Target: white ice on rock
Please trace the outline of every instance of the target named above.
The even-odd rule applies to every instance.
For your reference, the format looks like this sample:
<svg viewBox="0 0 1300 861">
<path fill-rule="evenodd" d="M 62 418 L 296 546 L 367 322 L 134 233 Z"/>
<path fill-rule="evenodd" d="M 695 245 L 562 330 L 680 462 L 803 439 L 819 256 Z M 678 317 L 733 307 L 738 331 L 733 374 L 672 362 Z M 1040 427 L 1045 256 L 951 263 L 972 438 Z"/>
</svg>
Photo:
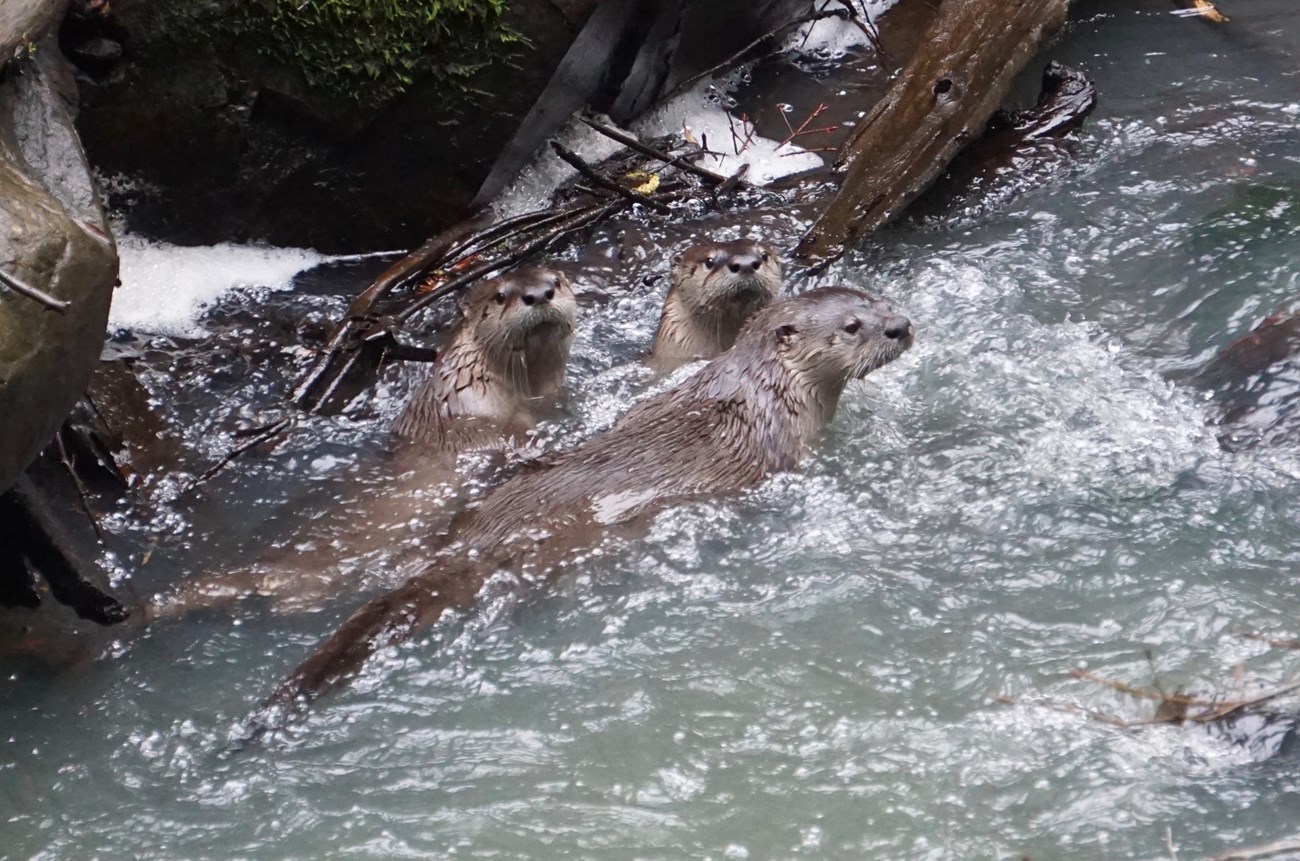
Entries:
<svg viewBox="0 0 1300 861">
<path fill-rule="evenodd" d="M 199 337 L 204 331 L 199 321 L 204 313 L 227 294 L 239 288 L 268 293 L 291 288 L 295 275 L 330 258 L 308 249 L 280 248 L 225 243 L 208 246 L 183 247 L 127 235 L 118 238 L 121 286 L 114 292 L 109 329 L 187 337 Z"/>
</svg>

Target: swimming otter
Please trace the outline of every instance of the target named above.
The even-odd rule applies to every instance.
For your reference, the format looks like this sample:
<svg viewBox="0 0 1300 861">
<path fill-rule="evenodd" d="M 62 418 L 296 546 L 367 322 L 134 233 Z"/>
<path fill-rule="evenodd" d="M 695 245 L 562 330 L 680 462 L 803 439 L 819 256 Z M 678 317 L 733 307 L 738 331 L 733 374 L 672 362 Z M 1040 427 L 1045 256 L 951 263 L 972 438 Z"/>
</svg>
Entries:
<svg viewBox="0 0 1300 861">
<path fill-rule="evenodd" d="M 833 414 L 844 386 L 897 358 L 913 344 L 912 323 L 892 312 L 884 301 L 848 288 L 821 288 L 769 306 L 752 316 L 731 350 L 679 385 L 633 408 L 611 431 L 557 455 L 548 463 L 512 478 L 454 521 L 449 542 L 434 562 L 399 588 L 364 605 L 277 688 L 254 723 L 261 730 L 286 716 L 288 711 L 355 673 L 376 649 L 404 640 L 452 608 L 471 608 L 486 580 L 502 570 L 527 581 L 541 581 L 614 526 L 644 524 L 649 516 L 675 501 L 747 488 L 772 473 L 794 468 L 816 432 Z"/>
<path fill-rule="evenodd" d="M 576 315 L 576 302 L 571 284 L 563 272 L 535 267 L 478 283 L 461 302 L 462 317 L 445 352 L 437 359 L 430 377 L 418 389 L 393 427 L 394 435 L 441 449 L 463 450 L 525 431 L 537 422 L 532 408 L 540 401 L 554 397 L 563 383 Z"/>
<path fill-rule="evenodd" d="M 721 243 L 707 242 L 692 246 L 674 256 L 672 264 L 672 285 L 666 297 L 655 341 L 648 361 L 656 370 L 667 371 L 689 361 L 714 358 L 731 347 L 746 320 L 757 310 L 775 299 L 781 287 L 781 271 L 778 256 L 771 248 L 748 239 Z"/>
<path fill-rule="evenodd" d="M 145 618 L 181 615 L 192 610 L 256 595 L 273 599 L 280 610 L 310 607 L 337 590 L 345 574 L 339 564 L 403 544 L 402 524 L 445 521 L 459 502 L 463 476 L 457 470 L 456 456 L 461 452 L 499 448 L 534 425 L 536 406 L 552 398 L 562 385 L 577 312 L 573 290 L 567 276 L 553 269 L 533 268 L 479 282 L 466 295 L 449 343 L 392 428 L 399 446 L 378 498 L 353 497 L 351 505 L 314 524 L 314 530 L 325 535 L 313 542 L 299 534 L 288 551 L 268 553 L 253 567 L 221 572 L 181 583 L 145 607 Z"/>
</svg>

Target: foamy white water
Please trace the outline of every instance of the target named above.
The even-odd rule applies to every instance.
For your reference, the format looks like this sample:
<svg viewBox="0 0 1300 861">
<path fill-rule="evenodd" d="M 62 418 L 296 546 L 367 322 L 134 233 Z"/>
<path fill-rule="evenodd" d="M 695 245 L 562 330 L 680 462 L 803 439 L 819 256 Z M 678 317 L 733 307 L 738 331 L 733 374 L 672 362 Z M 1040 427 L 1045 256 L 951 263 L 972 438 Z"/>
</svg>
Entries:
<svg viewBox="0 0 1300 861">
<path fill-rule="evenodd" d="M 754 133 L 753 124 L 730 114 L 723 103 L 726 94 L 734 85 L 730 80 L 702 82 L 636 123 L 634 129 L 647 137 L 678 133 L 705 147 L 708 153 L 696 160 L 697 165 L 729 176 L 747 163 L 750 167 L 745 179 L 757 185 L 764 185 L 784 176 L 819 167 L 824 163 L 822 157 L 799 146 L 762 137 Z"/>
<path fill-rule="evenodd" d="M 296 275 L 331 258 L 309 249 L 282 248 L 226 243 L 208 246 L 179 246 L 128 235 L 118 238 L 121 286 L 114 294 L 109 324 L 111 330 L 194 337 L 204 334 L 200 320 L 212 306 L 234 290 L 245 289 L 260 293 L 289 290 Z"/>
</svg>

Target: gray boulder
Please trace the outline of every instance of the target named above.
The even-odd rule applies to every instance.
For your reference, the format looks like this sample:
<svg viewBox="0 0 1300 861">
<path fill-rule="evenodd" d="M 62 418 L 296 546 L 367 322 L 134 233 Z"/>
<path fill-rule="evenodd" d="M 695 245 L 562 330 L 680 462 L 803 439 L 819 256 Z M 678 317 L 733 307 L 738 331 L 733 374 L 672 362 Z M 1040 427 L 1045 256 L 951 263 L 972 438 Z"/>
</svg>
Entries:
<svg viewBox="0 0 1300 861">
<path fill-rule="evenodd" d="M 43 45 L 33 56 L 8 63 L 0 89 L 0 271 L 69 305 L 62 313 L 0 284 L 0 491 L 6 490 L 51 438 L 84 389 L 101 351 L 118 260 L 74 126 L 67 98 L 67 79 L 52 45 Z"/>
</svg>

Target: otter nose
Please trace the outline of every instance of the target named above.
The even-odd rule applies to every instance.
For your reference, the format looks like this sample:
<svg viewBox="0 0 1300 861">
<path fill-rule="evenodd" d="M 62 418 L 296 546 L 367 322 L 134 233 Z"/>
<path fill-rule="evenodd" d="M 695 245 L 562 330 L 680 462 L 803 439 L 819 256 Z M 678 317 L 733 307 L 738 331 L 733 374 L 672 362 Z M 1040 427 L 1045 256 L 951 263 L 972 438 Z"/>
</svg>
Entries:
<svg viewBox="0 0 1300 861">
<path fill-rule="evenodd" d="M 547 304 L 554 298 L 555 292 L 554 287 L 547 285 L 545 286 L 540 285 L 531 287 L 524 291 L 521 300 L 526 306 L 543 305 Z"/>
<path fill-rule="evenodd" d="M 760 267 L 762 262 L 759 256 L 750 254 L 734 255 L 728 265 L 728 269 L 734 274 L 738 274 L 752 272 L 756 272 Z"/>
<path fill-rule="evenodd" d="M 884 323 L 883 333 L 885 337 L 894 340 L 906 338 L 912 334 L 912 325 L 909 319 L 899 316 L 890 316 Z"/>
</svg>

